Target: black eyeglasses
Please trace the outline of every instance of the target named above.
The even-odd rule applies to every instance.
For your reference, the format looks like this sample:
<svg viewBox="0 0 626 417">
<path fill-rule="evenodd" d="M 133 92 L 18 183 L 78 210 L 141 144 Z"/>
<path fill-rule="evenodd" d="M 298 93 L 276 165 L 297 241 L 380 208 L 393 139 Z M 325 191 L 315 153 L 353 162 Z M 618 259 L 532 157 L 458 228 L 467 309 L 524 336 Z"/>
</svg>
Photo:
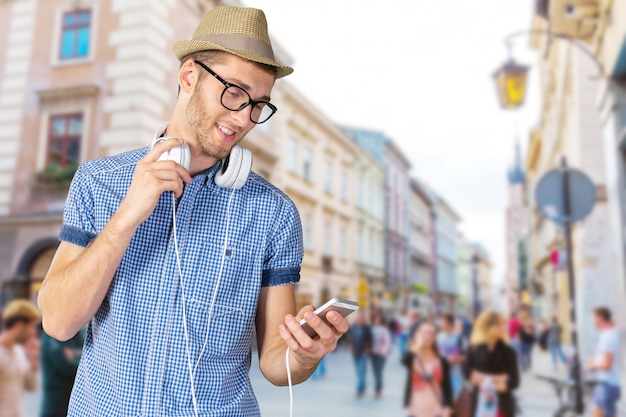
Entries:
<svg viewBox="0 0 626 417">
<path fill-rule="evenodd" d="M 250 119 L 253 123 L 258 124 L 266 122 L 277 110 L 276 106 L 267 101 L 254 101 L 246 90 L 236 85 L 227 82 L 200 61 L 193 61 L 200 66 L 224 85 L 224 89 L 221 95 L 220 101 L 223 107 L 232 111 L 240 111 L 250 105 L 252 109 L 250 113 Z"/>
</svg>

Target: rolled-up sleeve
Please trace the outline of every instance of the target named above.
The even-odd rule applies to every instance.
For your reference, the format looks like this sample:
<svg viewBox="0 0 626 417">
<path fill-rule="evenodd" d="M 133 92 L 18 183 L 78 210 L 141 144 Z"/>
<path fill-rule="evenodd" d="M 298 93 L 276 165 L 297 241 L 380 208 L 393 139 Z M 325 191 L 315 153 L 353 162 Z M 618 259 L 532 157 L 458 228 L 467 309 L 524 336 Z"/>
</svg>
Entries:
<svg viewBox="0 0 626 417">
<path fill-rule="evenodd" d="M 85 248 L 96 236 L 94 208 L 94 203 L 91 176 L 82 164 L 77 171 L 72 181 L 64 208 L 63 221 L 60 232 L 59 239 Z"/>
<path fill-rule="evenodd" d="M 275 286 L 293 284 L 299 282 L 300 276 L 300 268 L 303 257 L 303 247 L 302 228 L 299 214 L 294 204 L 290 200 L 286 200 L 279 210 L 276 223 L 269 240 L 266 250 L 262 276 L 262 286 Z"/>
</svg>

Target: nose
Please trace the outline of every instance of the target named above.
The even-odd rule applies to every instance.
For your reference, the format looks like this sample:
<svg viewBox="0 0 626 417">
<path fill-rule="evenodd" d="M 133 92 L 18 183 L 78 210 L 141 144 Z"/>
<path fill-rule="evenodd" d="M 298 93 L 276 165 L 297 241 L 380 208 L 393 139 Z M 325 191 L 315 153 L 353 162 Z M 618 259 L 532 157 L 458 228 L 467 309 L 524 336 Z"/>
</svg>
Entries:
<svg viewBox="0 0 626 417">
<path fill-rule="evenodd" d="M 231 111 L 231 115 L 239 127 L 244 128 L 253 123 L 251 120 L 251 114 L 252 106 L 248 105 L 242 109 L 238 111 Z"/>
</svg>

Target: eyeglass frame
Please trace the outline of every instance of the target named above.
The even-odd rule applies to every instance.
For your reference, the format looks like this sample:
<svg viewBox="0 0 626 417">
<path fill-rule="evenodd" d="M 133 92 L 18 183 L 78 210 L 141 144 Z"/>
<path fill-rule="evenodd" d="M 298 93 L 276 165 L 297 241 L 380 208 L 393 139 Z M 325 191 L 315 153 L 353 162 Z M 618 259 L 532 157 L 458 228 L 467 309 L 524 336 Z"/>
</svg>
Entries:
<svg viewBox="0 0 626 417">
<path fill-rule="evenodd" d="M 226 81 L 202 62 L 194 60 L 193 61 L 205 70 L 216 79 L 223 84 L 224 88 L 220 96 L 220 104 L 225 108 L 230 111 L 238 112 L 244 109 L 250 105 L 254 109 L 255 106 L 259 104 L 263 104 L 269 107 L 273 111 L 265 120 L 261 122 L 255 121 L 252 118 L 252 110 L 250 113 L 250 121 L 256 124 L 261 124 L 266 122 L 278 111 L 277 107 L 268 101 L 263 100 L 257 101 L 253 100 L 248 92 L 243 88 L 235 84 L 230 83 Z M 237 109 L 232 109 L 226 106 L 223 102 L 223 97 L 226 92 L 230 87 L 234 87 L 239 89 L 243 91 L 248 97 L 248 101 L 241 106 Z"/>
</svg>

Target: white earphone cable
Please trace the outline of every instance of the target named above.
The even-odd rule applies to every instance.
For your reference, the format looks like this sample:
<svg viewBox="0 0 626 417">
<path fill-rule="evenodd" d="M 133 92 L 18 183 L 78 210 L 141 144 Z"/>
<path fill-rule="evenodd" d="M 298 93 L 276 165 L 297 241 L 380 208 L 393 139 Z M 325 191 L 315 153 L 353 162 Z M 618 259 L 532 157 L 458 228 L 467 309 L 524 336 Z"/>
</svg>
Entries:
<svg viewBox="0 0 626 417">
<path fill-rule="evenodd" d="M 204 342 L 198 358 L 193 370 L 193 375 L 194 375 L 206 348 L 208 344 L 209 330 L 215 304 L 222 277 L 224 264 L 225 264 L 226 252 L 228 248 L 229 237 L 230 217 L 231 205 L 235 189 L 232 189 L 229 198 L 227 208 L 227 213 L 225 233 L 225 238 L 222 250 L 222 255 L 221 262 L 218 274 L 218 278 L 213 293 L 207 320 L 207 328 Z"/>
<path fill-rule="evenodd" d="M 293 417 L 293 408 L 294 404 L 293 391 L 293 387 L 291 374 L 290 363 L 289 356 L 290 358 L 290 350 L 289 346 L 286 350 L 285 360 L 286 362 L 286 368 L 288 380 L 288 384 L 290 400 L 289 413 L 290 417 Z"/>
<path fill-rule="evenodd" d="M 183 326 L 188 369 L 190 377 L 191 390 L 192 400 L 194 408 L 195 416 L 199 417 L 198 407 L 195 389 L 194 376 L 191 358 L 191 354 L 189 344 L 189 335 L 187 326 L 186 303 L 186 297 L 183 277 L 177 240 L 176 221 L 176 198 L 173 192 L 172 194 L 173 222 L 173 234 L 177 267 L 179 275 L 180 285 L 181 285 Z"/>
</svg>

